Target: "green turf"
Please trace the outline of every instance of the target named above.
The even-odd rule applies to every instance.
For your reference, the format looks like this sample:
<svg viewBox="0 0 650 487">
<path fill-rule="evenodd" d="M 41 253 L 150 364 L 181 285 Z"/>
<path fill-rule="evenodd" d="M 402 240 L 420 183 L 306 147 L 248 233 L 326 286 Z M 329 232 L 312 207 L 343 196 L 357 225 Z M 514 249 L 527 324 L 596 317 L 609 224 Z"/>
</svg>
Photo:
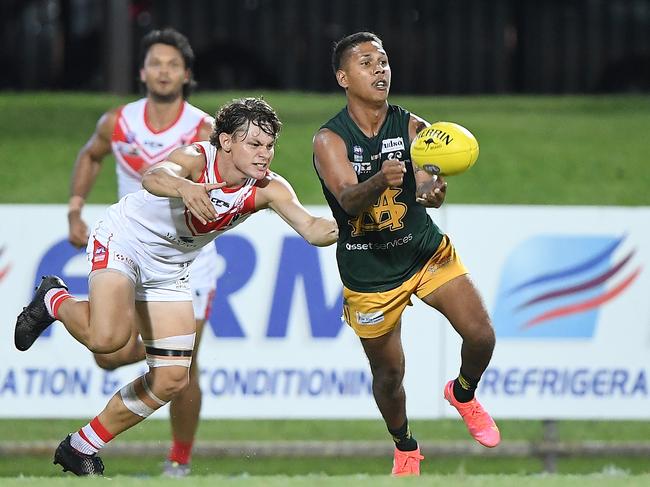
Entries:
<svg viewBox="0 0 650 487">
<path fill-rule="evenodd" d="M 198 457 L 193 459 L 192 477 L 202 477 L 217 474 L 229 476 L 305 475 L 316 474 L 331 476 L 358 475 L 384 475 L 390 471 L 392 458 L 384 458 L 204 458 Z M 530 476 L 543 473 L 543 466 L 541 460 L 530 458 L 513 460 L 504 458 L 427 457 L 421 465 L 423 473 L 442 475 L 464 474 L 469 475 L 525 475 Z M 607 472 L 613 474 L 641 475 L 650 473 L 650 468 L 645 461 L 612 457 L 612 458 L 572 459 L 564 459 L 559 462 L 558 473 L 563 474 L 590 475 Z M 62 475 L 60 467 L 53 465 L 49 457 L 20 456 L 8 461 L 0 461 L 0 482 L 3 486 L 6 478 L 23 476 L 57 477 Z M 161 470 L 162 458 L 146 457 L 121 457 L 105 456 L 106 476 L 126 475 L 136 477 L 157 476 Z"/>
<path fill-rule="evenodd" d="M 537 475 L 533 476 L 519 475 L 490 475 L 470 476 L 462 473 L 447 475 L 424 475 L 418 478 L 395 479 L 385 475 L 353 475 L 329 477 L 321 474 L 315 474 L 303 476 L 289 476 L 283 475 L 258 477 L 245 475 L 234 476 L 214 475 L 202 477 L 192 477 L 180 480 L 155 477 L 138 478 L 118 476 L 112 478 L 112 485 L 123 487 L 153 487 L 186 486 L 206 487 L 221 486 L 254 487 L 295 487 L 299 486 L 324 487 L 348 485 L 356 487 L 391 487 L 404 485 L 413 486 L 446 487 L 584 487 L 644 487 L 650 484 L 650 475 L 636 476 L 625 475 L 595 474 L 587 476 L 563 475 Z M 56 479 L 30 478 L 4 479 L 3 487 L 62 486 L 89 486 L 106 485 L 104 479 L 72 478 L 67 477 Z"/>
<path fill-rule="evenodd" d="M 347 441 L 388 440 L 383 421 L 376 420 L 201 420 L 197 439 L 208 441 L 270 441 L 313 440 L 330 441 L 343 440 Z M 558 421 L 558 432 L 560 441 L 573 442 L 589 440 L 612 441 L 648 441 L 650 437 L 650 421 Z M 87 419 L 0 419 L 0 441 L 20 441 L 57 440 L 69 432 L 78 429 Z M 412 431 L 420 441 L 467 440 L 468 436 L 463 423 L 458 420 L 414 420 L 410 421 Z M 169 441 L 169 422 L 164 419 L 149 419 L 121 435 L 118 441 Z M 541 421 L 511 420 L 499 420 L 499 426 L 504 438 L 511 441 L 541 441 L 543 437 Z"/>
<path fill-rule="evenodd" d="M 432 121 L 443 119 L 455 121 L 469 127 L 479 139 L 481 153 L 478 163 L 469 173 L 451 179 L 447 203 L 629 205 L 650 205 L 650 173 L 647 162 L 647 134 L 650 129 L 650 96 L 563 97 L 395 97 L 391 100 Z M 0 181 L 0 203 L 63 203 L 67 201 L 70 170 L 77 152 L 89 137 L 99 116 L 107 109 L 133 99 L 102 94 L 41 93 L 22 94 L 0 93 L 0 158 L 4 176 Z M 291 180 L 304 203 L 322 204 L 324 200 L 311 165 L 311 140 L 315 130 L 344 105 L 344 94 L 309 94 L 266 92 L 198 94 L 191 101 L 211 113 L 224 101 L 243 95 L 263 95 L 276 108 L 284 123 L 273 168 Z M 115 179 L 112 159 L 108 160 L 89 202 L 110 203 L 115 199 Z"/>
<path fill-rule="evenodd" d="M 254 421 L 232 420 L 202 420 L 197 438 L 202 441 L 217 440 L 223 441 L 326 440 L 370 440 L 389 441 L 381 420 L 351 421 L 261 420 Z M 195 457 L 194 462 L 194 474 L 199 475 L 221 474 L 228 475 L 304 475 L 321 472 L 328 475 L 381 474 L 389 468 L 391 458 L 339 458 L 214 458 Z M 439 474 L 452 474 L 460 472 L 471 474 L 540 474 L 544 468 L 542 461 L 536 458 L 488 458 L 438 457 L 428 456 L 425 463 L 427 472 Z M 568 442 L 589 440 L 612 441 L 646 441 L 650 436 L 650 423 L 642 421 L 558 421 L 559 439 Z M 0 420 L 0 441 L 13 441 L 58 440 L 70 431 L 77 429 L 85 420 Z M 613 455 L 608 457 L 562 458 L 558 459 L 558 473 L 589 474 L 606 471 L 637 474 L 650 473 L 650 465 L 645 458 L 624 458 Z M 55 476 L 60 475 L 47 456 L 0 457 L 0 477 L 12 477 L 20 475 Z M 412 420 L 413 433 L 422 441 L 469 440 L 462 422 L 453 420 Z M 152 475 L 159 471 L 161 458 L 155 457 L 122 458 L 109 456 L 105 459 L 112 475 Z M 165 448 L 169 441 L 169 428 L 167 420 L 147 420 L 120 436 L 118 442 L 143 441 L 159 441 Z M 504 437 L 509 441 L 519 440 L 537 442 L 542 440 L 542 422 L 503 420 L 499 422 Z"/>
</svg>

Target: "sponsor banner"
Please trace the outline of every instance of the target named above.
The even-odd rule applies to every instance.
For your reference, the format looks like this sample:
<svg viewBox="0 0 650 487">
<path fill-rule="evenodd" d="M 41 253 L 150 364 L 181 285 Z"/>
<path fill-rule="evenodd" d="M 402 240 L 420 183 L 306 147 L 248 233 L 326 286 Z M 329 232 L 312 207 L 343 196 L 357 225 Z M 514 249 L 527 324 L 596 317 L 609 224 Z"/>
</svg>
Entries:
<svg viewBox="0 0 650 487">
<path fill-rule="evenodd" d="M 498 418 L 650 418 L 650 274 L 650 208 L 452 206 L 430 211 L 433 218 L 451 237 L 487 305 L 498 337 L 494 357 L 480 384 L 479 393 L 482 403 Z M 217 290 L 198 356 L 204 398 L 201 416 L 210 418 L 380 418 L 372 396 L 372 378 L 359 340 L 341 320 L 341 289 L 333 246 L 325 249 L 309 246 L 272 212 L 262 212 L 216 240 L 219 274 Z M 67 243 L 66 207 L 57 205 L 0 206 L 3 229 L 0 239 L 0 315 L 8 333 L 0 343 L 0 417 L 90 417 L 100 411 L 114 392 L 147 369 L 143 363 L 108 372 L 97 368 L 90 353 L 55 322 L 27 353 L 14 350 L 12 335 L 15 319 L 43 274 L 60 274 L 77 297 L 87 295 L 87 258 Z M 444 383 L 458 374 L 461 341 L 444 317 L 415 298 L 404 314 L 402 334 L 406 356 L 405 384 L 410 418 L 457 417 L 441 396 Z M 91 205 L 83 210 L 87 222 L 100 217 L 104 208 Z M 326 207 L 310 207 L 317 214 L 329 214 Z M 370 315 L 361 317 L 370 324 L 377 318 Z"/>
<path fill-rule="evenodd" d="M 372 396 L 372 379 L 365 355 L 357 337 L 342 321 L 342 289 L 335 260 L 335 247 L 319 248 L 309 245 L 272 212 L 261 212 L 217 240 L 219 276 L 217 290 L 198 356 L 203 394 L 202 416 L 208 418 L 378 418 L 379 414 Z M 84 417 L 96 414 L 119 388 L 144 372 L 147 367 L 142 363 L 107 372 L 96 367 L 90 353 L 70 336 L 58 321 L 50 327 L 29 351 L 19 353 L 13 346 L 13 329 L 17 314 L 31 298 L 34 286 L 42 275 L 55 274 L 64 278 L 74 296 L 86 297 L 88 264 L 85 254 L 68 245 L 66 207 L 53 205 L 0 206 L 0 217 L 3 222 L 0 262 L 2 306 L 0 312 L 7 334 L 0 344 L 0 417 Z M 432 353 L 442 333 L 441 319 L 427 312 L 428 323 L 404 334 L 405 347 L 414 348 L 409 357 L 413 365 L 405 380 L 411 393 L 414 416 L 438 416 L 443 406 L 438 397 L 441 358 Z M 102 216 L 103 207 L 89 206 L 84 209 L 84 217 L 89 223 Z M 311 207 L 314 213 L 329 214 L 327 207 Z M 425 348 L 412 347 L 420 338 L 430 345 Z"/>
<path fill-rule="evenodd" d="M 450 206 L 447 210 L 448 230 L 486 301 L 497 335 L 497 344 L 492 361 L 480 384 L 480 398 L 496 416 L 518 418 L 650 418 L 650 208 Z M 447 356 L 451 357 L 459 343 L 450 331 L 447 342 Z M 456 370 L 449 359 L 446 363 L 448 376 Z"/>
</svg>

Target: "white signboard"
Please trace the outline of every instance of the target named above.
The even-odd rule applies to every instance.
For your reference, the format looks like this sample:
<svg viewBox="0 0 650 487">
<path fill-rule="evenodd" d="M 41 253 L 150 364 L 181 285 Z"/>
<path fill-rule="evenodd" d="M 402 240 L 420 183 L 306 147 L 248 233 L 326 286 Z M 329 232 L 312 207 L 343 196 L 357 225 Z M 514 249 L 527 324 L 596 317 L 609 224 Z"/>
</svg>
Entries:
<svg viewBox="0 0 650 487">
<path fill-rule="evenodd" d="M 431 213 L 435 221 L 448 232 L 482 293 L 498 334 L 496 351 L 479 389 L 480 399 L 495 417 L 548 418 L 650 418 L 648 383 L 650 372 L 650 208 L 587 208 L 476 206 L 450 206 Z M 202 417 L 210 418 L 380 418 L 371 393 L 371 373 L 357 337 L 341 320 L 341 288 L 332 247 L 322 249 L 309 246 L 272 212 L 262 212 L 217 240 L 220 270 L 217 291 L 199 355 L 203 398 Z M 0 205 L 0 276 L 1 316 L 6 332 L 0 343 L 0 417 L 93 417 L 117 389 L 146 370 L 141 363 L 107 373 L 96 366 L 89 351 L 72 339 L 58 321 L 26 352 L 18 352 L 13 345 L 14 320 L 31 295 L 42 274 L 60 274 L 77 297 L 87 294 L 86 257 L 67 243 L 66 207 L 53 205 Z M 460 362 L 460 340 L 442 316 L 414 298 L 414 306 L 405 312 L 403 330 L 409 417 L 416 418 L 455 417 L 457 413 L 441 398 L 444 383 L 457 375 Z M 104 208 L 90 206 L 83 211 L 87 221 L 99 217 Z M 327 207 L 311 207 L 311 212 L 328 214 Z"/>
<path fill-rule="evenodd" d="M 493 359 L 481 382 L 480 397 L 498 417 L 520 418 L 650 418 L 650 208 L 454 206 L 447 209 L 448 229 L 485 298 L 497 335 L 497 344 Z M 450 335 L 448 357 L 455 351 L 455 337 Z M 448 359 L 446 374 L 451 375 L 457 367 Z"/>
</svg>

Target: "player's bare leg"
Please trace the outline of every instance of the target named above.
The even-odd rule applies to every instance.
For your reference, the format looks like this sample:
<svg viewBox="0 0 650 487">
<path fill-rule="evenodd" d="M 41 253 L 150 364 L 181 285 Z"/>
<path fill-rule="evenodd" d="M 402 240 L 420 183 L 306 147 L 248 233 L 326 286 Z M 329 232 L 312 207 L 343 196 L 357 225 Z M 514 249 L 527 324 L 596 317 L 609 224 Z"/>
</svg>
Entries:
<svg viewBox="0 0 650 487">
<path fill-rule="evenodd" d="M 406 420 L 405 393 L 402 382 L 404 375 L 404 356 L 400 333 L 402 323 L 398 323 L 396 327 L 388 333 L 377 338 L 366 339 L 362 338 L 361 342 L 369 362 L 373 376 L 373 396 L 389 430 L 395 430 L 402 426 Z"/>
<path fill-rule="evenodd" d="M 55 456 L 55 462 L 78 475 L 101 474 L 104 470 L 93 469 L 89 472 L 83 468 L 90 462 L 98 460 L 96 453 L 109 441 L 117 435 L 142 421 L 156 410 L 176 397 L 189 382 L 189 370 L 194 342 L 195 324 L 192 314 L 191 302 L 138 302 L 135 306 L 140 333 L 147 348 L 148 372 L 124 387 L 112 397 L 102 412 L 84 427 L 64 440 L 59 447 Z"/>
<path fill-rule="evenodd" d="M 196 337 L 188 385 L 170 402 L 170 415 L 173 443 L 164 466 L 164 472 L 166 476 L 177 477 L 188 475 L 190 471 L 189 466 L 193 444 L 199 421 L 201 406 L 202 395 L 199 382 L 199 372 L 197 356 L 201 336 L 205 320 L 196 320 Z M 137 326 L 133 326 L 131 335 L 126 345 L 115 352 L 104 354 L 94 354 L 95 361 L 102 368 L 106 370 L 113 370 L 121 366 L 138 362 L 145 359 L 145 348 L 140 338 Z"/>
<path fill-rule="evenodd" d="M 89 278 L 89 301 L 83 301 L 72 298 L 64 301 L 58 308 L 58 318 L 73 337 L 94 353 L 108 353 L 116 351 L 125 345 L 128 341 L 134 326 L 135 315 L 134 300 L 134 284 L 128 277 L 119 271 L 106 270 L 92 272 Z"/>
<path fill-rule="evenodd" d="M 16 347 L 23 351 L 28 350 L 48 326 L 58 319 L 73 337 L 93 352 L 107 353 L 116 351 L 127 343 L 133 326 L 134 314 L 134 285 L 130 279 L 118 271 L 102 270 L 91 273 L 89 299 L 93 301 L 93 305 L 84 300 L 78 300 L 69 294 L 66 284 L 57 276 L 44 276 L 36 291 L 35 296 L 19 315 L 17 319 L 14 337 Z"/>
<path fill-rule="evenodd" d="M 495 423 L 474 396 L 478 383 L 492 356 L 495 344 L 495 335 L 488 314 L 477 290 L 467 274 L 453 279 L 423 298 L 424 302 L 440 311 L 449 321 L 462 338 L 460 374 L 456 379 L 448 382 L 445 387 L 444 396 L 459 412 L 463 418 L 470 433 L 477 441 L 485 446 L 494 447 L 500 442 L 500 433 Z"/>
<path fill-rule="evenodd" d="M 181 477 L 189 475 L 191 454 L 199 421 L 202 399 L 202 394 L 200 386 L 200 371 L 197 358 L 201 338 L 204 327 L 205 320 L 196 320 L 196 337 L 191 367 L 189 373 L 189 385 L 170 403 L 170 417 L 172 433 L 172 444 L 163 471 L 164 475 L 172 477 Z"/>
<path fill-rule="evenodd" d="M 377 338 L 367 339 L 362 338 L 361 342 L 368 358 L 373 376 L 373 396 L 396 446 L 392 474 L 397 476 L 408 475 L 419 475 L 419 464 L 422 458 L 417 442 L 410 432 L 406 412 L 406 398 L 403 382 L 405 362 L 401 339 L 401 320 L 390 332 Z"/>
<path fill-rule="evenodd" d="M 102 354 L 94 353 L 94 359 L 98 366 L 105 370 L 114 370 L 119 367 L 139 362 L 145 359 L 145 349 L 136 326 L 132 326 L 131 334 L 126 344 L 121 348 L 115 352 Z"/>
</svg>

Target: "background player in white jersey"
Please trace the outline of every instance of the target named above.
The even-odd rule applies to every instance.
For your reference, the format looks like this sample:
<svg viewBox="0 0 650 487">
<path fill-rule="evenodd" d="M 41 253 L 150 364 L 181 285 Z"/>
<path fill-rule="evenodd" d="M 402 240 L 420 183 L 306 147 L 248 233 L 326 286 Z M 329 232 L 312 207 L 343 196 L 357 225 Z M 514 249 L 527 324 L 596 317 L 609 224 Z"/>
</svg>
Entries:
<svg viewBox="0 0 650 487">
<path fill-rule="evenodd" d="M 129 330 L 115 330 L 113 324 L 119 322 L 137 325 L 144 343 L 149 371 L 118 391 L 99 415 L 86 425 L 63 440 L 55 452 L 54 462 L 77 475 L 101 475 L 105 467 L 96 453 L 118 434 L 137 424 L 175 397 L 187 385 L 196 327 L 192 314 L 191 293 L 187 284 L 188 266 L 204 245 L 209 245 L 216 236 L 235 227 L 256 211 L 270 207 L 311 244 L 321 246 L 330 245 L 338 239 L 338 227 L 333 219 L 315 217 L 301 205 L 289 183 L 269 170 L 281 124 L 272 108 L 262 99 L 248 98 L 230 102 L 218 110 L 210 142 L 202 142 L 176 149 L 162 162 L 149 169 L 142 178 L 145 189 L 128 195 L 108 209 L 103 219 L 98 222 L 87 248 L 92 265 L 89 281 L 89 301 L 79 301 L 71 297 L 63 281 L 54 276 L 45 277 L 31 302 L 18 317 L 15 332 L 15 345 L 25 351 L 54 320 L 60 320 L 71 335 L 93 352 L 113 352 L 129 340 Z"/>
<path fill-rule="evenodd" d="M 88 240 L 88 227 L 81 217 L 83 204 L 95 181 L 104 158 L 112 152 L 115 156 L 119 198 L 142 189 L 141 180 L 145 171 L 165 158 L 174 148 L 201 140 L 207 140 L 212 130 L 212 118 L 186 101 L 194 84 L 192 73 L 194 54 L 186 37 L 173 29 L 154 30 L 142 38 L 140 80 L 147 94 L 144 98 L 107 112 L 99 120 L 95 131 L 78 155 L 72 177 L 68 216 L 70 242 L 77 247 L 85 247 Z M 164 473 L 171 476 L 182 476 L 188 474 L 192 447 L 197 428 L 201 404 L 198 364 L 195 350 L 190 376 L 190 384 L 171 404 L 172 443 L 164 468 Z M 194 311 L 197 324 L 197 351 L 205 322 L 208 318 L 217 278 L 217 261 L 215 245 L 207 245 L 192 265 L 190 283 L 192 287 Z M 145 359 L 145 353 L 135 325 L 128 343 L 120 350 L 111 354 L 95 354 L 95 361 L 103 368 L 109 370 Z M 116 323 L 115 327 L 127 326 L 125 322 Z"/>
</svg>

